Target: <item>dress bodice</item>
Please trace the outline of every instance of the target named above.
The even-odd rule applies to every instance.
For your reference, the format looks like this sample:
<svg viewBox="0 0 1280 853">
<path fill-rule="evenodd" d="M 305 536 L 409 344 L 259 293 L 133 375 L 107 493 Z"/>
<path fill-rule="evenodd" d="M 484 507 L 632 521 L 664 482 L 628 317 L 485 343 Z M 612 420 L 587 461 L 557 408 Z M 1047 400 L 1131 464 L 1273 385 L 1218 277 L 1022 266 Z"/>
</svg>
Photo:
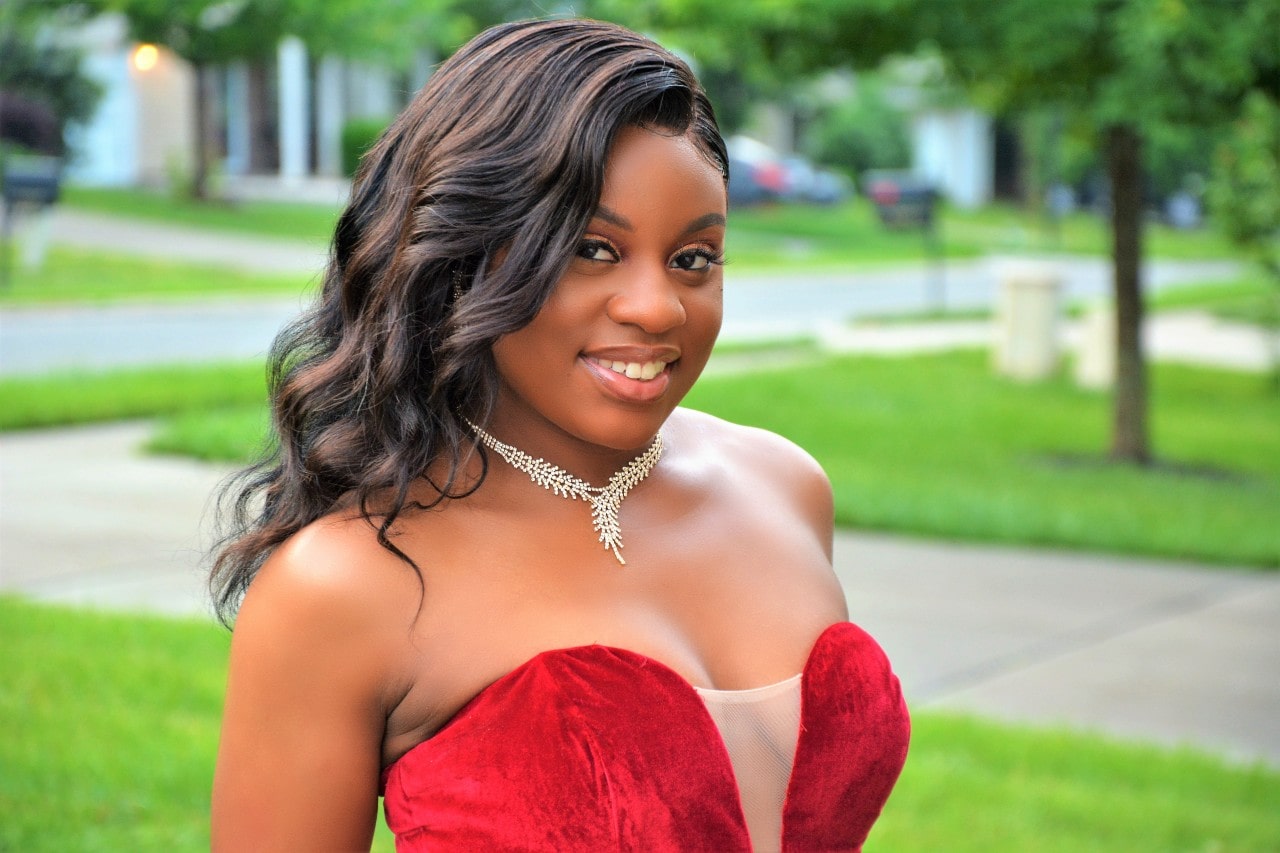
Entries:
<svg viewBox="0 0 1280 853">
<path fill-rule="evenodd" d="M 593 644 L 541 653 L 486 687 L 433 736 L 408 752 L 384 771 L 385 812 L 400 851 L 542 850 L 549 851 L 748 851 L 752 849 L 729 751 L 697 690 L 669 667 L 642 654 Z M 905 760 L 910 727 L 899 684 L 878 644 L 850 622 L 827 627 L 811 650 L 800 679 L 800 726 L 782 813 L 782 851 L 858 850 L 882 808 Z"/>
</svg>

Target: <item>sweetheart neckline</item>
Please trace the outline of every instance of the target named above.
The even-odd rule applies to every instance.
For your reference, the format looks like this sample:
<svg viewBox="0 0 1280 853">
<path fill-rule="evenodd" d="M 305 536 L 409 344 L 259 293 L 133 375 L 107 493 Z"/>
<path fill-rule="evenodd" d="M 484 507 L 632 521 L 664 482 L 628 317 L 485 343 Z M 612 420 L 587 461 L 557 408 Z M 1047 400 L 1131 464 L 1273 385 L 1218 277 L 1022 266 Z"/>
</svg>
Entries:
<svg viewBox="0 0 1280 853">
<path fill-rule="evenodd" d="M 657 668 L 676 680 L 698 699 L 699 705 L 704 705 L 699 688 L 668 664 L 642 653 L 620 647 L 597 643 L 548 649 L 537 653 L 507 672 L 487 684 L 468 700 L 429 737 L 415 744 L 383 767 L 381 773 L 384 779 L 396 765 L 414 752 L 449 730 L 488 694 L 504 683 L 516 678 L 545 659 L 566 655 L 589 653 L 601 653 L 633 658 L 645 666 Z M 746 688 L 745 691 L 765 689 L 799 676 L 802 691 L 816 650 L 827 635 L 841 626 L 854 624 L 846 620 L 829 624 L 819 633 L 810 646 L 800 672 L 783 681 L 757 688 Z M 732 694 L 741 691 L 726 691 Z"/>
<path fill-rule="evenodd" d="M 593 652 L 620 653 L 637 659 L 647 666 L 654 666 L 666 671 L 695 693 L 701 690 L 732 693 L 745 692 L 769 688 L 798 676 L 803 680 L 816 649 L 826 635 L 839 626 L 851 624 L 848 620 L 829 624 L 821 631 L 810 645 L 800 671 L 782 681 L 741 690 L 721 691 L 714 688 L 702 688 L 694 684 L 671 666 L 646 654 L 617 646 L 595 643 L 549 649 L 537 653 L 483 687 L 470 699 L 440 729 L 445 728 L 471 705 L 492 688 L 519 675 L 524 671 L 545 658 L 574 653 Z"/>
</svg>

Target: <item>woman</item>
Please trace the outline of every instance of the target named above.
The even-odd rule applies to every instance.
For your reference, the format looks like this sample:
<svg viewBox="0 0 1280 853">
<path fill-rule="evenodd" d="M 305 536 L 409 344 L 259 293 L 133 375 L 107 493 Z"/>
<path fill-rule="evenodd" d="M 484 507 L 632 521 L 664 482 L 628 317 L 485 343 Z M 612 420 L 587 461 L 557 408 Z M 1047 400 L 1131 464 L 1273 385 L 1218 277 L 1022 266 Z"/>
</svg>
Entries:
<svg viewBox="0 0 1280 853">
<path fill-rule="evenodd" d="M 254 472 L 237 497 L 241 526 L 218 555 L 212 578 L 224 620 L 238 609 L 213 805 L 213 842 L 218 849 L 367 849 L 380 793 L 401 850 L 848 850 L 861 845 L 905 758 L 907 721 L 897 683 L 876 644 L 851 624 L 831 564 L 832 505 L 829 484 L 814 460 L 781 438 L 676 407 L 706 363 L 720 326 L 728 160 L 709 103 L 684 63 L 652 42 L 608 23 L 557 21 L 504 25 L 483 33 L 448 60 L 366 157 L 334 239 L 334 253 L 317 307 L 276 344 L 272 398 L 280 452 Z"/>
</svg>

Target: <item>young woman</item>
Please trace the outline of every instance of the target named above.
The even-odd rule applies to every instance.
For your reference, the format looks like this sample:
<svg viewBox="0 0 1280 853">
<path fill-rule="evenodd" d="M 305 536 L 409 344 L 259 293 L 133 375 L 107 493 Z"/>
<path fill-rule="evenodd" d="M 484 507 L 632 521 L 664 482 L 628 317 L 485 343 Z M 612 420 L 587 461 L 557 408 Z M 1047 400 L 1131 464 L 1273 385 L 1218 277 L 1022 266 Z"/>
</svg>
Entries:
<svg viewBox="0 0 1280 853">
<path fill-rule="evenodd" d="M 905 758 L 908 723 L 898 684 L 876 643 L 851 624 L 831 564 L 832 507 L 829 483 L 812 458 L 782 438 L 677 407 L 707 362 L 720 325 L 728 160 L 708 101 L 686 66 L 666 50 L 622 28 L 586 20 L 509 24 L 484 32 L 450 58 L 367 156 L 335 235 L 333 256 L 317 306 L 276 343 L 272 392 L 279 449 L 238 490 L 239 528 L 219 552 L 211 579 L 224 620 L 236 620 L 212 814 L 215 849 L 367 850 L 380 793 L 400 850 L 830 850 L 858 848 L 879 813 Z"/>
</svg>

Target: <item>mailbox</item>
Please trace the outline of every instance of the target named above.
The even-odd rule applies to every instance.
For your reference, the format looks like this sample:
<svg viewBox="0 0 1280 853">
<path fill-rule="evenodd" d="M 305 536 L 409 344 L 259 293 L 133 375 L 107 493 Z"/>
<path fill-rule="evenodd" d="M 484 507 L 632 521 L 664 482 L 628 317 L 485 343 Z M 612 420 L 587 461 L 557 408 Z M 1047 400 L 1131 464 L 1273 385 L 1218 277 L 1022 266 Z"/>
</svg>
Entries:
<svg viewBox="0 0 1280 853">
<path fill-rule="evenodd" d="M 49 206 L 59 200 L 62 162 L 60 158 L 37 156 L 14 156 L 6 161 L 0 174 L 0 195 L 8 209 L 20 204 L 38 206 Z"/>
</svg>

